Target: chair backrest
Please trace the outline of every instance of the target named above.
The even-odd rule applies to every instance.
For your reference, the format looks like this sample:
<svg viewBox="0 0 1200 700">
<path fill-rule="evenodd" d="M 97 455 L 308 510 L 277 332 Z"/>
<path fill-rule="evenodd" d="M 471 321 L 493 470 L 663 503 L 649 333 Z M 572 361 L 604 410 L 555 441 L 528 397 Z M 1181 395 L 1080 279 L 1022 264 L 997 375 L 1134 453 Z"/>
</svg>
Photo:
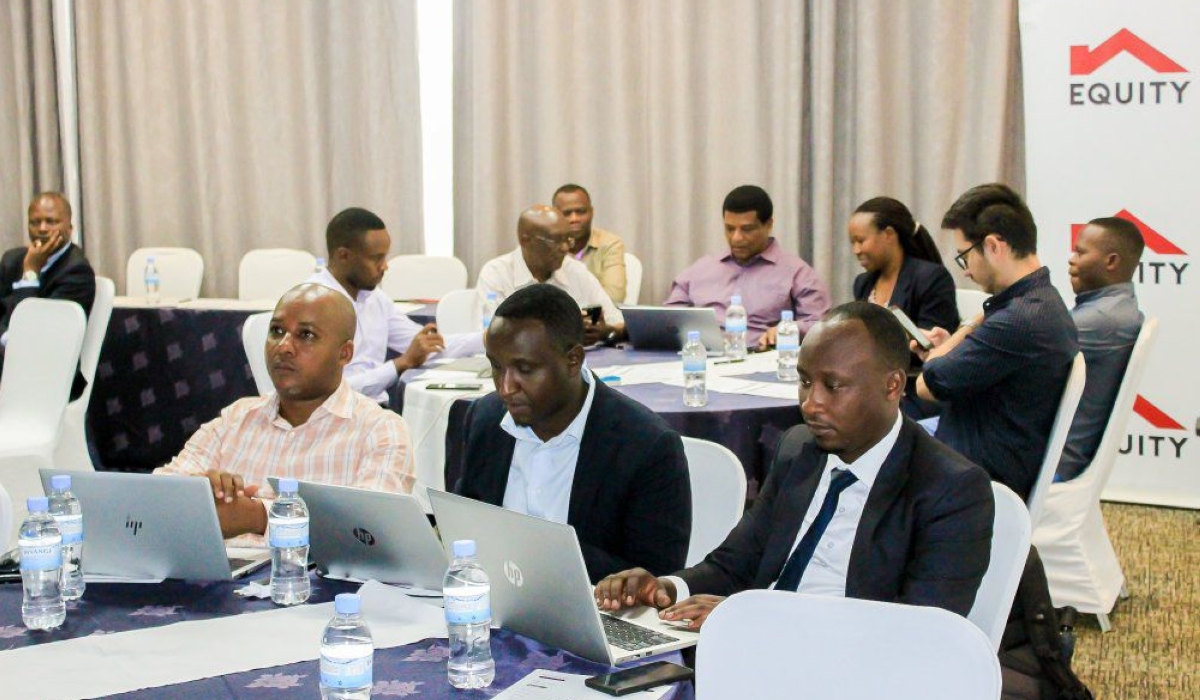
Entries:
<svg viewBox="0 0 1200 700">
<path fill-rule="evenodd" d="M 1027 504 L 1031 522 L 1035 530 L 1048 491 L 1061 458 L 1062 451 L 1080 399 L 1082 395 L 1086 379 L 1086 366 L 1083 354 L 1079 352 L 1074 359 L 1068 379 L 1063 391 L 1058 410 L 1053 423 L 1040 472 L 1030 494 Z"/>
<path fill-rule="evenodd" d="M 983 304 L 990 297 L 987 293 L 977 290 L 957 288 L 956 291 L 956 302 L 960 318 L 965 321 L 983 312 Z M 946 329 L 952 332 L 956 329 Z"/>
<path fill-rule="evenodd" d="M 696 700 L 728 700 L 735 697 L 763 700 L 887 698 L 891 700 L 998 700 L 1002 688 L 999 661 L 986 636 L 966 619 L 938 608 L 768 590 L 754 590 L 736 594 L 719 604 L 702 626 L 696 655 Z M 851 652 L 854 662 L 848 665 L 846 654 Z"/>
<path fill-rule="evenodd" d="M 0 378 L 0 422 L 8 430 L 46 442 L 53 446 L 57 441 L 85 334 L 86 322 L 82 308 L 74 301 L 32 298 L 18 304 L 12 315 L 2 374 Z"/>
<path fill-rule="evenodd" d="M 11 543 L 11 534 L 13 510 L 13 505 L 7 492 L 2 483 L 0 483 L 0 551 L 6 552 L 10 549 Z"/>
<path fill-rule="evenodd" d="M 304 281 L 313 274 L 316 267 L 316 257 L 307 251 L 285 248 L 251 250 L 242 257 L 239 266 L 238 298 L 242 300 L 265 300 L 276 301 L 288 290 Z"/>
<path fill-rule="evenodd" d="M 94 379 L 103 342 L 105 338 L 113 307 L 115 295 L 115 285 L 112 279 L 99 276 L 95 278 L 96 291 L 92 307 L 88 317 L 80 358 L 80 371 L 89 384 L 84 395 L 90 395 L 91 385 Z M 77 401 L 85 398 L 81 396 Z"/>
<path fill-rule="evenodd" d="M 482 305 L 477 291 L 473 289 L 461 289 L 448 292 L 437 303 L 436 322 L 440 334 L 467 333 L 481 330 L 482 319 Z"/>
<path fill-rule="evenodd" d="M 1031 526 L 1027 506 L 1012 490 L 997 482 L 992 482 L 995 502 L 994 525 L 989 564 L 968 619 L 979 627 L 990 639 L 993 649 L 998 652 L 1003 633 L 1029 552 L 1031 537 Z"/>
<path fill-rule="evenodd" d="M 382 289 L 393 299 L 441 299 L 449 292 L 466 289 L 468 280 L 468 272 L 464 263 L 456 257 L 446 256 L 412 255 L 400 255 L 390 259 L 381 284 Z"/>
<path fill-rule="evenodd" d="M 264 312 L 250 315 L 243 324 L 242 337 L 244 350 L 247 356 L 259 395 L 263 396 L 275 392 L 274 387 L 269 375 L 264 350 L 271 319 L 273 312 Z"/>
<path fill-rule="evenodd" d="M 639 303 L 640 293 L 643 275 L 643 267 L 641 261 L 633 254 L 626 252 L 624 255 L 626 270 L 626 295 L 624 301 L 624 305 L 635 305 Z"/>
<path fill-rule="evenodd" d="M 686 565 L 693 566 L 719 545 L 742 517 L 747 487 L 747 481 L 743 467 L 736 455 L 722 445 L 697 438 L 683 437 L 683 444 L 688 464 L 692 501 L 692 529 Z"/>
<path fill-rule="evenodd" d="M 153 255 L 159 273 L 161 297 L 169 299 L 194 299 L 199 297 L 204 271 L 204 261 L 199 252 L 191 248 L 171 247 L 138 248 L 130 256 L 127 263 L 125 295 L 137 297 L 146 295 L 144 276 L 147 258 Z"/>
</svg>

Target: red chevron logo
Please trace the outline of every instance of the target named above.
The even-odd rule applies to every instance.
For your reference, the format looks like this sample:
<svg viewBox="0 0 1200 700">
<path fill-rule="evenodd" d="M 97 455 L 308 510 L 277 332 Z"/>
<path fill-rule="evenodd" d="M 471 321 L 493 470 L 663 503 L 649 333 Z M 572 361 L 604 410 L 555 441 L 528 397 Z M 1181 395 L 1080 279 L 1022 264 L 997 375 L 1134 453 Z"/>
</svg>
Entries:
<svg viewBox="0 0 1200 700">
<path fill-rule="evenodd" d="M 1127 52 L 1157 73 L 1183 73 L 1189 71 L 1127 29 L 1122 29 L 1094 49 L 1090 49 L 1085 45 L 1074 45 L 1070 47 L 1070 75 L 1089 75 L 1123 52 Z"/>
<path fill-rule="evenodd" d="M 1144 419 L 1149 423 L 1156 428 L 1166 430 L 1186 430 L 1183 426 L 1163 411 L 1154 405 L 1139 394 L 1135 400 L 1133 411 Z"/>
<path fill-rule="evenodd" d="M 1122 209 L 1113 216 L 1128 220 L 1136 226 L 1142 235 L 1147 248 L 1159 255 L 1187 255 L 1184 251 L 1171 241 L 1141 220 L 1126 209 Z M 1080 233 L 1088 224 L 1071 224 L 1071 247 L 1073 248 Z"/>
</svg>

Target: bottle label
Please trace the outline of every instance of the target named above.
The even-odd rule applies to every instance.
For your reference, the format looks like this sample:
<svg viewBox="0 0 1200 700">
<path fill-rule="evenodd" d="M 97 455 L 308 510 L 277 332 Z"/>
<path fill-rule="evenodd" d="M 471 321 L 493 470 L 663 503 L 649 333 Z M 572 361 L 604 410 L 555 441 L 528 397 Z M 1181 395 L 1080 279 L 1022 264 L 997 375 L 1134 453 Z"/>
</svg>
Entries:
<svg viewBox="0 0 1200 700">
<path fill-rule="evenodd" d="M 727 319 L 725 331 L 731 333 L 736 333 L 745 332 L 747 329 L 747 323 L 746 319 Z"/>
<path fill-rule="evenodd" d="M 685 358 L 683 361 L 683 366 L 684 372 L 690 373 L 695 372 L 706 372 L 706 358 Z"/>
<path fill-rule="evenodd" d="M 28 545 L 19 547 L 21 556 L 20 571 L 43 571 L 61 568 L 62 564 L 62 550 L 60 541 L 56 538 L 51 544 Z"/>
<path fill-rule="evenodd" d="M 365 654 L 361 656 L 341 658 L 322 653 L 319 664 L 320 672 L 320 684 L 332 688 L 359 688 L 373 685 L 373 649 L 365 646 Z"/>
<path fill-rule="evenodd" d="M 285 548 L 308 546 L 309 542 L 309 517 L 271 517 L 269 521 L 269 546 Z"/>
<path fill-rule="evenodd" d="M 469 590 L 461 593 L 445 591 L 444 604 L 446 619 L 449 624 L 473 624 L 490 622 L 491 618 L 490 607 L 490 585 L 488 586 L 471 586 Z"/>
<path fill-rule="evenodd" d="M 67 514 L 65 515 L 55 515 L 54 518 L 56 522 L 62 538 L 62 544 L 73 544 L 83 541 L 83 519 L 81 514 Z"/>
<path fill-rule="evenodd" d="M 154 286 L 158 285 L 160 281 L 158 275 L 147 275 L 145 278 L 145 284 L 147 287 Z"/>
<path fill-rule="evenodd" d="M 798 338 L 794 336 L 791 337 L 779 336 L 777 338 L 777 349 L 780 351 L 797 351 L 799 348 Z"/>
</svg>

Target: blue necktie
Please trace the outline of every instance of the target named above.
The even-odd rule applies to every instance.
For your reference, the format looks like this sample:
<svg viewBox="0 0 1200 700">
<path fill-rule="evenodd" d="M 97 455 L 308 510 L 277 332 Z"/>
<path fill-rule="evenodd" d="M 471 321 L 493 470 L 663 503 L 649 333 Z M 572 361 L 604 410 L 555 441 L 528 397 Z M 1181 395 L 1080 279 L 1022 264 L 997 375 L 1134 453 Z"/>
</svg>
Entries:
<svg viewBox="0 0 1200 700">
<path fill-rule="evenodd" d="M 810 528 L 802 538 L 789 558 L 775 586 L 776 590 L 796 591 L 807 566 L 811 560 L 818 543 L 836 512 L 839 498 L 843 491 L 857 481 L 857 477 L 847 469 L 833 469 L 829 488 L 822 506 Z"/>
</svg>

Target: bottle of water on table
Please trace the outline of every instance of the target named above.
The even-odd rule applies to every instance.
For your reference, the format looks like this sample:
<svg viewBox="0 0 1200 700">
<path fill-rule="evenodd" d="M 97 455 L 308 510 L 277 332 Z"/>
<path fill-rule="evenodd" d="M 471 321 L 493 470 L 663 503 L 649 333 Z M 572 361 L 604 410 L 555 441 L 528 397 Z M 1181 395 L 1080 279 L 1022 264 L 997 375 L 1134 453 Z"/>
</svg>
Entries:
<svg viewBox="0 0 1200 700">
<path fill-rule="evenodd" d="M 496 292 L 487 292 L 486 299 L 482 311 L 482 330 L 486 333 L 489 327 L 498 305 L 498 296 Z"/>
<path fill-rule="evenodd" d="M 146 292 L 146 300 L 148 304 L 153 305 L 158 304 L 161 300 L 160 292 L 161 284 L 160 276 L 154 256 L 147 256 L 144 272 L 144 284 Z"/>
<path fill-rule="evenodd" d="M 799 334 L 798 327 L 794 320 L 793 310 L 783 310 L 781 314 L 781 320 L 777 328 L 776 345 L 778 353 L 777 378 L 781 381 L 793 382 L 798 381 L 799 377 L 797 368 L 799 351 Z"/>
<path fill-rule="evenodd" d="M 448 680 L 453 687 L 464 689 L 489 687 L 495 677 L 495 665 L 490 648 L 490 583 L 487 575 L 475 560 L 476 544 L 474 540 L 457 540 L 452 545 L 453 559 L 446 573 L 443 588 L 445 612 L 447 623 L 450 654 L 448 660 Z"/>
<path fill-rule="evenodd" d="M 295 478 L 282 478 L 278 480 L 279 493 L 268 514 L 268 540 L 272 556 L 272 567 L 270 583 L 272 601 L 281 605 L 292 605 L 302 603 L 310 597 L 310 583 L 307 570 L 309 543 L 309 515 L 306 505 L 298 494 L 298 484 Z"/>
<path fill-rule="evenodd" d="M 61 591 L 62 539 L 54 520 L 48 511 L 48 499 L 44 497 L 30 497 L 27 501 L 28 516 L 21 525 L 18 536 L 18 543 L 20 551 L 20 568 L 23 585 L 22 619 L 26 627 L 32 630 L 45 630 L 59 627 L 65 620 L 66 610 Z"/>
<path fill-rule="evenodd" d="M 335 615 L 325 628 L 321 643 L 319 686 L 322 700 L 367 700 L 370 696 L 373 684 L 373 642 L 370 631 L 361 615 L 361 600 L 358 594 L 343 593 L 336 596 L 334 604 Z"/>
<path fill-rule="evenodd" d="M 50 513 L 56 522 L 62 539 L 62 561 L 61 592 L 65 601 L 77 600 L 83 595 L 86 586 L 83 577 L 82 564 L 83 542 L 83 520 L 80 502 L 71 491 L 71 477 L 67 475 L 56 475 L 51 478 L 52 491 L 48 499 Z"/>
<path fill-rule="evenodd" d="M 690 407 L 704 407 L 707 403 L 706 375 L 707 357 L 707 350 L 700 340 L 700 333 L 696 331 L 687 331 L 687 341 L 683 349 L 684 393 L 684 405 Z"/>
<path fill-rule="evenodd" d="M 326 267 L 326 261 L 324 257 L 316 257 L 315 262 L 314 273 L 320 273 L 324 271 Z"/>
<path fill-rule="evenodd" d="M 725 355 L 730 358 L 740 359 L 746 357 L 747 351 L 746 341 L 747 331 L 747 314 L 745 309 L 742 305 L 742 299 L 740 295 L 733 295 L 729 306 L 726 311 L 725 322 Z"/>
</svg>

